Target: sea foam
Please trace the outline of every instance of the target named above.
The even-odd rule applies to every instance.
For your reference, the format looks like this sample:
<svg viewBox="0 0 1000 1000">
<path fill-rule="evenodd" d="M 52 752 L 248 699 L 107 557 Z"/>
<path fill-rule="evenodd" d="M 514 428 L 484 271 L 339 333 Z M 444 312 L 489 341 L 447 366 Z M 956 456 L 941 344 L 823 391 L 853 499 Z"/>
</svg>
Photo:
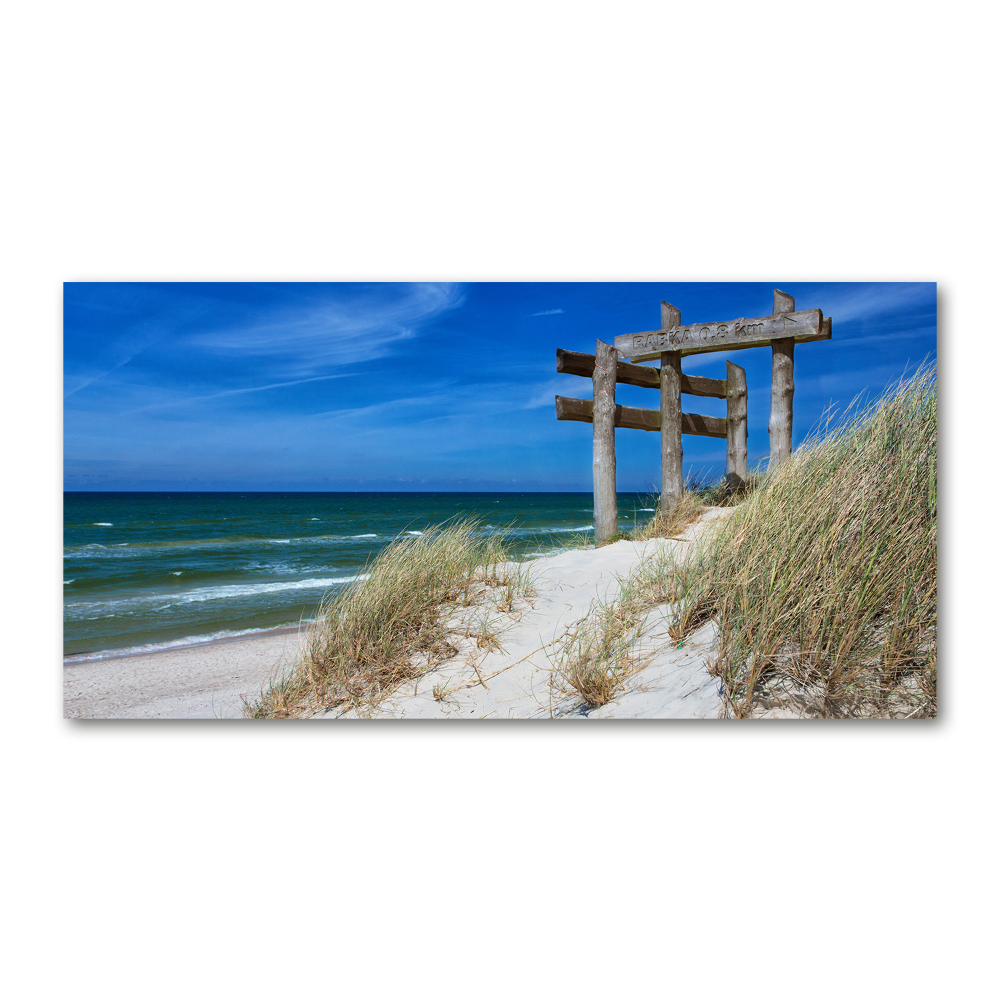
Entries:
<svg viewBox="0 0 1000 1000">
<path fill-rule="evenodd" d="M 117 658 L 188 647 L 233 638 L 248 638 L 255 635 L 274 632 L 278 628 L 286 628 L 290 626 L 278 626 L 263 628 L 251 628 L 240 630 L 221 630 L 206 634 L 189 636 L 174 640 L 134 645 L 110 650 L 103 650 L 90 653 L 74 654 L 64 658 L 64 663 L 71 665 L 90 661 Z M 314 624 L 316 618 L 302 618 L 301 624 Z M 298 621 L 288 625 L 298 625 Z"/>
<path fill-rule="evenodd" d="M 297 590 L 324 590 L 336 585 L 368 579 L 369 573 L 343 577 L 313 578 L 265 583 L 220 585 L 197 588 L 183 593 L 150 594 L 113 601 L 64 603 L 64 610 L 78 620 L 94 620 L 84 613 L 97 611 L 96 617 L 111 617 L 110 610 L 128 613 L 130 608 L 146 607 L 156 605 L 158 610 L 185 604 L 246 597 Z"/>
</svg>

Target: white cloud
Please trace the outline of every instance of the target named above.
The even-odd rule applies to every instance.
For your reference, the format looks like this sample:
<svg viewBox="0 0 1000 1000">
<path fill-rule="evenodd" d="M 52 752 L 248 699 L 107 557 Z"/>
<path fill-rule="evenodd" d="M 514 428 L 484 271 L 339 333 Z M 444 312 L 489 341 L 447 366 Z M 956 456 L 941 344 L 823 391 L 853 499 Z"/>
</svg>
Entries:
<svg viewBox="0 0 1000 1000">
<path fill-rule="evenodd" d="M 520 408 L 525 409 L 535 409 L 547 406 L 555 406 L 555 395 L 577 394 L 572 390 L 570 381 L 564 374 L 539 384 L 529 390 L 531 394 L 528 399 Z M 578 378 L 574 381 L 580 384 L 577 392 L 582 391 L 584 395 L 589 394 L 591 387 L 591 379 Z"/>
<path fill-rule="evenodd" d="M 813 307 L 822 308 L 824 316 L 829 316 L 833 318 L 836 337 L 836 323 L 859 319 L 870 319 L 890 313 L 916 308 L 934 302 L 935 292 L 935 283 L 872 283 L 859 286 L 849 286 L 845 288 L 831 287 L 822 291 L 822 300 Z"/>
<path fill-rule="evenodd" d="M 198 309 L 189 307 L 177 307 L 174 315 L 169 320 L 162 318 L 143 321 L 118 333 L 111 327 L 99 353 L 84 370 L 64 371 L 64 399 L 122 368 L 144 352 L 169 337 L 178 325 L 189 321 L 198 315 Z"/>
<path fill-rule="evenodd" d="M 244 324 L 230 318 L 223 324 L 211 325 L 217 303 L 195 294 L 182 302 L 158 289 L 143 289 L 144 301 L 149 307 L 161 306 L 156 315 L 137 323 L 122 325 L 121 317 L 111 316 L 99 351 L 85 363 L 67 364 L 64 373 L 64 400 L 120 371 L 151 348 L 169 339 L 186 354 L 194 370 L 219 373 L 215 358 L 255 358 L 255 375 L 267 385 L 238 387 L 225 392 L 251 392 L 313 378 L 331 378 L 330 369 L 389 354 L 394 343 L 417 336 L 422 325 L 464 301 L 460 286 L 450 283 L 397 283 L 355 287 L 349 293 L 339 285 L 331 296 L 329 287 L 318 282 L 314 291 L 303 292 L 299 302 L 248 315 Z"/>
<path fill-rule="evenodd" d="M 545 310 L 531 314 L 530 313 L 531 317 L 535 317 L 552 315 L 563 314 L 565 309 L 559 308 L 555 309 Z"/>
<path fill-rule="evenodd" d="M 353 374 L 345 372 L 286 381 L 264 385 L 226 390 L 205 395 L 177 398 L 137 408 L 122 414 L 124 416 L 156 409 L 174 406 L 185 406 L 219 398 L 280 388 L 308 383 L 349 377 Z"/>
<path fill-rule="evenodd" d="M 185 339 L 191 345 L 221 354 L 266 356 L 275 374 L 304 376 L 331 365 L 342 365 L 384 356 L 396 342 L 416 336 L 421 325 L 444 312 L 461 304 L 462 296 L 458 285 L 443 283 L 412 283 L 359 289 L 349 297 L 340 294 L 336 299 L 325 299 L 320 295 L 299 305 L 272 311 L 264 318 L 240 327 L 231 326 L 189 334 Z"/>
</svg>

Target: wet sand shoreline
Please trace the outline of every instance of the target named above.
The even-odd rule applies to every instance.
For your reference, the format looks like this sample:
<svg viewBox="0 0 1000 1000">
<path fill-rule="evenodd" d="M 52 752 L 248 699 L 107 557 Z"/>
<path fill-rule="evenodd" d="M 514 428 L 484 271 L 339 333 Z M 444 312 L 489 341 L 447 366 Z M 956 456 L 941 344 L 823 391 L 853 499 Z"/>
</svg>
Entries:
<svg viewBox="0 0 1000 1000">
<path fill-rule="evenodd" d="M 296 633 L 309 626 L 296 624 L 276 627 L 239 635 L 225 636 L 195 642 L 166 645 L 158 649 L 138 650 L 134 647 L 127 647 L 120 649 L 100 650 L 64 655 L 62 664 L 66 668 L 78 667 L 90 663 L 106 662 L 117 659 L 159 655 L 193 649 L 201 649 L 229 643 L 240 642 L 277 635 Z"/>
<path fill-rule="evenodd" d="M 64 717 L 76 719 L 241 718 L 244 697 L 252 698 L 294 664 L 309 627 L 292 626 L 246 636 L 225 637 L 207 642 L 140 653 L 122 654 L 64 664 L 63 683 Z"/>
</svg>

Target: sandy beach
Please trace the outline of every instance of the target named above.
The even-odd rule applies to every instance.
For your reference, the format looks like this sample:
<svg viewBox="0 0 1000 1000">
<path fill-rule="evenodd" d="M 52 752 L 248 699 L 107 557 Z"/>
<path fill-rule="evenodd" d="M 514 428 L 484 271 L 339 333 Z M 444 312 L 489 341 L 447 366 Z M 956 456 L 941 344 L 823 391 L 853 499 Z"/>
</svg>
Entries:
<svg viewBox="0 0 1000 1000">
<path fill-rule="evenodd" d="M 64 717 L 86 719 L 190 719 L 241 718 L 243 706 L 240 695 L 254 696 L 274 676 L 293 663 L 304 635 L 295 628 L 142 654 L 64 663 Z"/>
<path fill-rule="evenodd" d="M 372 715 L 383 718 L 499 719 L 526 718 L 719 718 L 723 707 L 718 681 L 710 675 L 705 664 L 716 633 L 711 622 L 687 638 L 680 649 L 668 637 L 662 607 L 653 609 L 641 629 L 636 654 L 642 665 L 610 703 L 589 710 L 578 696 L 552 683 L 553 654 L 600 602 L 615 599 L 621 582 L 643 558 L 665 548 L 686 554 L 699 534 L 716 526 L 731 510 L 710 507 L 702 519 L 674 539 L 655 539 L 644 542 L 621 541 L 598 549 L 571 549 L 530 562 L 534 593 L 497 618 L 499 648 L 481 649 L 474 638 L 462 637 L 465 611 L 448 620 L 456 653 L 430 670 L 414 684 L 396 690 Z M 71 663 L 64 668 L 64 715 L 71 718 L 235 718 L 242 716 L 242 696 L 253 699 L 269 681 L 291 667 L 306 635 L 296 628 L 261 635 L 157 652 Z M 314 714 L 313 719 L 356 718 L 358 714 L 337 709 Z"/>
</svg>

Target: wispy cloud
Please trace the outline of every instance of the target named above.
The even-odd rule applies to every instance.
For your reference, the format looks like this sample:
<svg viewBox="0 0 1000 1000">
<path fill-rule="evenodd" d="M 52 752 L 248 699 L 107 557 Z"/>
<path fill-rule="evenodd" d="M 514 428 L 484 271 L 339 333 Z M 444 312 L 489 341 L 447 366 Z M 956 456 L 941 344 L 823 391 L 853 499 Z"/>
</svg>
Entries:
<svg viewBox="0 0 1000 1000">
<path fill-rule="evenodd" d="M 362 407 L 347 407 L 339 409 L 319 411 L 311 415 L 311 419 L 322 418 L 333 418 L 337 420 L 370 420 L 384 414 L 392 415 L 403 409 L 431 409 L 453 401 L 452 395 L 441 391 L 436 387 L 429 386 L 427 391 L 418 396 L 400 397 L 385 400 Z"/>
<path fill-rule="evenodd" d="M 132 311 L 92 308 L 88 338 L 76 337 L 76 353 L 65 358 L 64 399 L 98 383 L 121 383 L 120 370 L 127 367 L 133 378 L 145 371 L 156 372 L 156 383 L 165 390 L 179 383 L 189 390 L 182 401 L 193 402 L 336 377 L 345 366 L 390 355 L 395 344 L 415 337 L 437 316 L 463 303 L 461 286 L 447 283 L 402 283 L 344 286 L 317 283 L 277 292 L 269 302 L 221 297 L 188 285 L 177 291 L 153 285 L 134 289 L 127 300 Z M 89 289 L 74 294 L 85 300 Z M 153 400 L 141 400 L 149 409 Z M 173 399 L 156 405 L 174 405 Z"/>
<path fill-rule="evenodd" d="M 99 352 L 85 368 L 74 371 L 68 367 L 64 374 L 64 399 L 93 384 L 124 367 L 148 350 L 168 338 L 180 326 L 198 315 L 197 308 L 178 308 L 171 317 L 146 320 L 127 327 L 122 331 L 107 336 Z"/>
<path fill-rule="evenodd" d="M 557 309 L 544 310 L 530 315 L 532 318 L 535 317 L 563 314 L 565 310 L 561 308 L 555 308 Z"/>
<path fill-rule="evenodd" d="M 132 410 L 122 414 L 124 416 L 175 406 L 186 406 L 219 398 L 270 390 L 309 383 L 349 377 L 354 373 L 344 372 L 280 382 L 266 385 L 225 390 L 205 395 L 191 396 L 155 403 Z"/>
<path fill-rule="evenodd" d="M 907 283 L 875 283 L 842 287 L 832 285 L 823 289 L 821 306 L 825 315 L 833 317 L 835 324 L 860 319 L 869 320 L 890 314 L 904 314 L 909 310 L 915 310 L 933 305 L 936 300 L 936 285 L 932 282 L 911 282 Z"/>
<path fill-rule="evenodd" d="M 564 374 L 535 386 L 531 391 L 526 402 L 520 407 L 527 410 L 540 408 L 546 406 L 554 406 L 554 395 L 566 395 L 569 391 L 569 381 Z M 591 384 L 589 379 L 576 379 L 584 393 L 589 389 Z"/>
<path fill-rule="evenodd" d="M 186 338 L 192 345 L 214 353 L 244 357 L 255 356 L 266 359 L 276 374 L 305 375 L 323 367 L 338 366 L 385 356 L 396 342 L 414 337 L 421 325 L 462 302 L 459 286 L 440 283 L 416 283 L 406 285 L 381 286 L 375 291 L 363 288 L 348 296 L 342 293 L 334 299 L 320 297 L 277 310 L 244 325 L 225 327 L 197 332 Z"/>
</svg>

